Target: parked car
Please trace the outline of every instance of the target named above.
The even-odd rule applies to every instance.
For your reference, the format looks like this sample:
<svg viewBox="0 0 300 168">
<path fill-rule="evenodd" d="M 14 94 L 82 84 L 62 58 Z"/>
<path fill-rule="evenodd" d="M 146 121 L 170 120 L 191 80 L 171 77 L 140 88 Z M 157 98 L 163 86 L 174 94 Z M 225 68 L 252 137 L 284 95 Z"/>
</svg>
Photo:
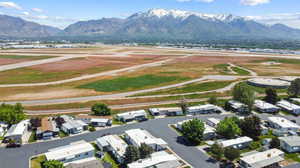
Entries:
<svg viewBox="0 0 300 168">
<path fill-rule="evenodd" d="M 10 143 L 6 145 L 6 148 L 17 148 L 21 147 L 21 144 L 17 143 Z"/>
</svg>

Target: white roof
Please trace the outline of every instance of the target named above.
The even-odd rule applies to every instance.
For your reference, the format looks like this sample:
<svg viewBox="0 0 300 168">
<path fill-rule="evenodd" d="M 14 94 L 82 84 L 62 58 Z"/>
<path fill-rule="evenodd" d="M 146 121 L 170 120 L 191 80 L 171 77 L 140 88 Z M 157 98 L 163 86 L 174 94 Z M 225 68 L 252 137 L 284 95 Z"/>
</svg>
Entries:
<svg viewBox="0 0 300 168">
<path fill-rule="evenodd" d="M 232 107 L 237 109 L 240 108 L 247 106 L 246 105 L 238 101 L 233 100 L 229 100 L 231 101 L 227 101 L 231 104 Z"/>
<path fill-rule="evenodd" d="M 101 118 L 93 118 L 92 117 L 91 122 L 102 123 L 106 123 L 110 120 L 109 119 Z"/>
<path fill-rule="evenodd" d="M 281 156 L 282 155 L 285 153 L 278 149 L 271 149 L 263 152 L 259 152 L 249 155 L 242 157 L 241 160 L 255 168 L 259 168 L 267 166 L 284 160 Z"/>
<path fill-rule="evenodd" d="M 300 126 L 295 123 L 291 122 L 291 121 L 286 119 L 282 117 L 269 117 L 268 119 L 272 122 L 278 125 L 282 128 L 300 128 Z"/>
<path fill-rule="evenodd" d="M 167 144 L 164 140 L 160 139 L 162 138 L 157 138 L 151 135 L 148 131 L 139 129 L 133 129 L 125 131 L 125 134 L 133 140 L 136 144 L 141 145 L 142 143 L 149 144 L 168 145 Z"/>
<path fill-rule="evenodd" d="M 116 115 L 119 117 L 134 116 L 132 117 L 136 116 L 147 115 L 146 111 L 144 110 L 139 110 L 135 111 L 132 111 L 119 114 Z"/>
<path fill-rule="evenodd" d="M 100 138 L 103 139 L 110 145 L 110 146 L 114 151 L 118 153 L 119 156 L 123 156 L 125 153 L 126 149 L 128 145 L 124 142 L 125 141 L 118 136 L 116 135 L 108 135 Z"/>
<path fill-rule="evenodd" d="M 161 163 L 172 161 L 176 161 L 178 160 L 176 156 L 173 154 L 168 154 L 167 152 L 163 151 L 159 152 L 158 152 L 151 154 L 151 157 L 145 159 L 139 160 L 135 162 L 128 164 L 128 168 L 145 168 L 154 166 Z"/>
<path fill-rule="evenodd" d="M 235 139 L 225 140 L 220 142 L 220 143 L 224 148 L 227 147 L 240 144 L 253 141 L 251 138 L 244 136 L 245 137 L 240 137 Z"/>
<path fill-rule="evenodd" d="M 288 136 L 286 137 L 280 137 L 279 139 L 283 141 L 289 145 L 293 147 L 296 147 L 294 146 L 299 147 L 300 145 L 300 136 Z"/>
<path fill-rule="evenodd" d="M 207 120 L 212 123 L 216 125 L 220 122 L 220 120 L 215 118 L 208 118 Z"/>
<path fill-rule="evenodd" d="M 210 104 L 204 104 L 206 105 L 201 105 L 188 107 L 188 110 L 204 110 L 217 109 L 218 107 L 214 105 Z"/>
<path fill-rule="evenodd" d="M 5 136 L 6 137 L 8 137 L 18 135 L 23 135 L 23 134 L 28 127 L 29 123 L 29 120 L 24 120 L 18 123 L 19 124 L 12 125 Z"/>
<path fill-rule="evenodd" d="M 58 148 L 50 149 L 49 152 L 45 153 L 47 160 L 60 160 L 66 158 L 71 158 L 75 157 L 75 155 L 87 152 L 89 152 L 94 150 L 94 148 L 91 144 L 84 141 L 80 141 L 72 143 L 70 145 L 64 146 Z"/>
<path fill-rule="evenodd" d="M 295 110 L 300 109 L 300 106 L 297 105 L 292 103 L 285 100 L 283 100 L 278 102 L 277 101 L 277 105 L 285 109 L 290 110 Z"/>
<path fill-rule="evenodd" d="M 264 109 L 275 109 L 273 108 L 278 109 L 280 109 L 278 107 L 274 105 L 261 100 L 255 100 L 255 104 L 254 104 L 257 108 Z"/>
</svg>

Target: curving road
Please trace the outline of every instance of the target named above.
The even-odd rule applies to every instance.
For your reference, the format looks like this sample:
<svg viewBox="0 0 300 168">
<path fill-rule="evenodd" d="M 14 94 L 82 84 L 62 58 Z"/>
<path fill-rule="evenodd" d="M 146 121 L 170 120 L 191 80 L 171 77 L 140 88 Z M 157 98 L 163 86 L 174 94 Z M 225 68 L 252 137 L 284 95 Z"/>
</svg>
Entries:
<svg viewBox="0 0 300 168">
<path fill-rule="evenodd" d="M 121 134 L 125 131 L 129 129 L 141 128 L 147 130 L 155 136 L 163 139 L 167 142 L 169 146 L 175 153 L 194 167 L 197 168 L 218 168 L 218 164 L 209 161 L 209 157 L 203 153 L 195 147 L 191 146 L 187 146 L 181 143 L 177 133 L 169 128 L 167 124 L 174 124 L 178 122 L 191 117 L 180 117 L 178 118 L 172 118 L 156 119 L 145 122 L 125 125 L 117 127 L 114 127 L 94 132 L 83 134 L 62 139 L 53 141 L 45 142 L 30 144 L 25 145 L 19 148 L 12 149 L 0 148 L 0 158 L 1 168 L 29 168 L 28 164 L 29 160 L 32 156 L 44 153 L 48 151 L 49 149 L 69 144 L 69 143 L 81 140 L 85 140 L 89 142 L 94 141 L 99 137 L 105 134 Z M 207 115 L 205 116 L 201 116 L 201 120 L 210 117 L 224 118 L 226 115 Z"/>
</svg>

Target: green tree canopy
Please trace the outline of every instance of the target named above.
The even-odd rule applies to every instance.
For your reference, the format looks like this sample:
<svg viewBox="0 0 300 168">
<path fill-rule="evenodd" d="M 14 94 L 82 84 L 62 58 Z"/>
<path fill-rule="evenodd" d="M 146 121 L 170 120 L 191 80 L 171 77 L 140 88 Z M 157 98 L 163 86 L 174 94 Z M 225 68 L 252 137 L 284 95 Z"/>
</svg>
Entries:
<svg viewBox="0 0 300 168">
<path fill-rule="evenodd" d="M 10 124 L 14 124 L 18 123 L 23 120 L 26 119 L 26 116 L 23 110 L 25 110 L 24 109 L 21 104 L 17 103 L 19 104 L 14 105 L 4 104 L 0 105 L 0 121 L 6 122 L 6 123 Z"/>
<path fill-rule="evenodd" d="M 105 104 L 101 103 L 97 103 L 93 105 L 91 109 L 91 110 L 95 115 L 100 116 L 106 116 L 111 115 L 111 109 Z"/>
<path fill-rule="evenodd" d="M 230 147 L 226 148 L 225 147 L 224 154 L 225 158 L 226 158 L 231 161 L 233 161 L 238 158 L 240 157 L 240 150 Z"/>
<path fill-rule="evenodd" d="M 143 159 L 150 157 L 150 155 L 155 151 L 150 146 L 144 143 L 143 142 L 139 148 L 140 158 Z"/>
<path fill-rule="evenodd" d="M 248 107 L 249 112 L 251 112 L 254 104 L 255 98 L 255 91 L 254 93 L 253 89 L 249 88 L 247 85 L 239 84 L 240 85 L 236 85 L 233 90 L 233 99 L 242 103 L 246 104 Z"/>
<path fill-rule="evenodd" d="M 42 163 L 42 167 L 45 168 L 65 168 L 64 164 L 62 162 L 54 160 L 49 160 L 51 161 L 44 161 L 46 162 Z"/>
<path fill-rule="evenodd" d="M 210 151 L 214 159 L 215 158 L 217 160 L 221 160 L 224 154 L 224 149 L 218 144 L 216 143 L 212 145 L 210 149 Z"/>
<path fill-rule="evenodd" d="M 132 145 L 129 145 L 126 149 L 124 156 L 125 156 L 125 163 L 128 164 L 138 160 L 139 159 L 140 159 L 139 149 L 136 147 Z"/>
<path fill-rule="evenodd" d="M 262 129 L 261 126 L 261 121 L 259 117 L 255 116 L 246 117 L 246 118 L 242 120 L 241 121 L 239 125 L 242 131 L 242 135 L 250 137 L 255 140 L 256 140 L 260 139 L 258 138 L 261 134 Z"/>
<path fill-rule="evenodd" d="M 265 91 L 266 96 L 265 96 L 264 100 L 269 103 L 272 104 L 276 104 L 280 99 L 278 96 L 276 89 L 272 88 L 267 88 Z"/>
<path fill-rule="evenodd" d="M 183 122 L 182 128 L 182 132 L 185 137 L 191 142 L 197 144 L 199 144 L 203 139 L 203 135 L 205 128 L 204 124 L 201 120 L 197 119 L 193 119 L 184 123 Z"/>
<path fill-rule="evenodd" d="M 230 139 L 236 137 L 236 136 L 241 134 L 241 130 L 238 125 L 239 120 L 235 117 L 226 117 L 226 118 L 218 123 L 216 130 L 217 134 L 218 134 L 225 137 L 226 138 Z"/>
<path fill-rule="evenodd" d="M 291 84 L 288 89 L 288 94 L 293 97 L 298 97 L 300 94 L 300 78 L 299 78 L 295 79 L 295 80 L 291 82 Z"/>
</svg>

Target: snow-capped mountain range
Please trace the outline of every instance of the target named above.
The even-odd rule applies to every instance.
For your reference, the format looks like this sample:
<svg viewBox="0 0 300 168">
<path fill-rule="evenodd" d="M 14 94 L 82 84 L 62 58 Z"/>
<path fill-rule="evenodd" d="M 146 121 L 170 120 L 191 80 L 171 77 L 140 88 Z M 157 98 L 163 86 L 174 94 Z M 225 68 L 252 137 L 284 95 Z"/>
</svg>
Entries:
<svg viewBox="0 0 300 168">
<path fill-rule="evenodd" d="M 17 34 L 17 37 L 27 37 L 28 34 L 31 37 L 48 37 L 55 36 L 72 38 L 74 37 L 100 39 L 112 39 L 116 41 L 153 41 L 186 41 L 221 40 L 232 40 L 265 39 L 284 39 L 300 40 L 300 30 L 298 29 L 291 28 L 282 24 L 268 25 L 262 24 L 248 18 L 226 14 L 207 14 L 187 11 L 158 9 L 152 9 L 145 12 L 136 13 L 124 19 L 122 18 L 105 18 L 97 20 L 81 21 L 73 24 L 62 30 L 54 29 L 50 27 L 45 27 L 35 24 L 34 28 L 27 26 L 22 26 L 29 22 L 20 19 L 7 16 L 0 17 L 0 37 L 12 37 L 22 30 L 22 33 Z M 36 33 L 33 33 L 37 30 L 40 30 Z M 24 24 L 17 24 L 20 22 Z"/>
<path fill-rule="evenodd" d="M 200 18 L 213 21 L 217 21 L 228 22 L 232 21 L 236 19 L 247 19 L 237 16 L 235 16 L 231 14 L 209 14 L 194 12 L 179 10 L 174 10 L 156 9 L 152 9 L 146 12 L 141 12 L 131 16 L 136 18 L 139 17 L 156 17 L 160 18 L 165 17 L 171 17 L 179 19 L 184 20 L 191 16 L 196 16 Z"/>
</svg>

